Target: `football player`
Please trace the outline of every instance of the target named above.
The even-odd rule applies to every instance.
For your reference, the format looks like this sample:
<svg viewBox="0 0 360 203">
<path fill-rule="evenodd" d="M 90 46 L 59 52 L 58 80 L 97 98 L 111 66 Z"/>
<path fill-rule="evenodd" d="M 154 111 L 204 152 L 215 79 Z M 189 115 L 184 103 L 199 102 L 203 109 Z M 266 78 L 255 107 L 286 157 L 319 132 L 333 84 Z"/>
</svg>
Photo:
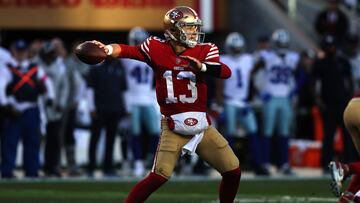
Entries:
<svg viewBox="0 0 360 203">
<path fill-rule="evenodd" d="M 265 51 L 259 53 L 264 65 L 264 69 L 265 71 L 263 80 L 264 84 L 260 94 L 263 102 L 263 123 L 264 137 L 262 141 L 263 158 L 266 165 L 270 165 L 270 139 L 275 129 L 276 129 L 279 136 L 278 140 L 279 158 L 279 171 L 286 175 L 291 175 L 293 174 L 288 163 L 289 136 L 293 111 L 292 106 L 292 99 L 295 93 L 296 86 L 295 85 L 294 72 L 297 66 L 299 59 L 299 54 L 290 50 L 289 47 L 290 38 L 288 32 L 282 29 L 274 31 L 272 35 L 272 42 L 274 49 Z"/>
<path fill-rule="evenodd" d="M 332 161 L 329 165 L 330 172 L 332 180 L 332 189 L 334 194 L 338 197 L 340 196 L 339 201 L 340 203 L 351 202 L 360 202 L 360 162 L 355 162 L 346 164 L 338 162 Z M 360 90 L 350 101 L 344 111 L 344 121 L 345 125 L 351 136 L 354 144 L 359 155 L 360 155 L 360 110 Z M 347 189 L 342 193 L 341 190 L 343 182 L 352 175 L 352 177 L 349 185 Z"/>
<path fill-rule="evenodd" d="M 244 127 L 249 137 L 249 144 L 256 175 L 269 175 L 269 172 L 263 167 L 263 164 L 260 158 L 257 121 L 256 120 L 254 112 L 248 102 L 250 81 L 254 69 L 254 60 L 251 54 L 244 53 L 245 45 L 245 40 L 243 36 L 237 32 L 233 32 L 228 35 L 225 42 L 225 46 L 228 54 L 221 56 L 221 61 L 229 66 L 233 74 L 229 79 L 224 81 L 223 88 L 224 112 L 225 114 L 227 139 L 232 147 L 234 143 L 234 137 L 236 137 L 236 126 L 238 122 Z"/>
<path fill-rule="evenodd" d="M 150 142 L 149 151 L 153 157 L 158 143 L 158 139 L 160 132 L 160 121 L 154 88 L 154 75 L 150 67 L 145 63 L 137 60 L 129 59 L 120 59 L 125 68 L 128 89 L 125 95 L 126 103 L 131 117 L 130 119 L 131 145 L 134 161 L 134 170 L 133 172 L 136 177 L 144 176 L 145 169 L 142 157 L 142 147 L 140 137 L 141 129 L 141 125 L 144 125 L 150 136 L 149 141 Z M 136 27 L 130 30 L 128 38 L 129 44 L 133 46 L 139 45 L 147 39 L 150 35 L 142 28 Z"/>
<path fill-rule="evenodd" d="M 97 41 L 93 42 L 103 49 L 107 54 L 114 57 L 129 58 L 147 62 L 155 73 L 157 98 L 162 116 L 160 141 L 156 153 L 152 170 L 148 176 L 137 184 L 131 191 L 125 201 L 126 203 L 143 202 L 171 177 L 177 160 L 182 153 L 197 154 L 211 166 L 215 168 L 222 175 L 222 179 L 219 190 L 219 198 L 221 203 L 233 203 L 239 186 L 241 173 L 238 159 L 224 138 L 216 129 L 212 127 L 206 114 L 207 90 L 206 77 L 210 76 L 224 79 L 231 77 L 231 70 L 224 64 L 219 61 L 219 51 L 216 45 L 209 43 L 201 43 L 205 34 L 201 32 L 202 22 L 196 13 L 192 8 L 185 6 L 179 6 L 168 11 L 164 18 L 164 32 L 166 40 L 162 40 L 156 37 L 149 37 L 141 46 L 132 46 L 121 44 L 115 44 L 105 45 Z"/>
</svg>

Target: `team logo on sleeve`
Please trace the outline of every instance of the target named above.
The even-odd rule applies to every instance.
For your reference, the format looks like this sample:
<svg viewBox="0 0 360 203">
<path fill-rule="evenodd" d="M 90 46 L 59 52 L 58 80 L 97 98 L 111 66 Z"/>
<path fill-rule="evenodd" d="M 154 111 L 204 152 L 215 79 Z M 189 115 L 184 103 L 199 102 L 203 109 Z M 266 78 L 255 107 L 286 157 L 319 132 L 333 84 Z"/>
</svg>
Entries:
<svg viewBox="0 0 360 203">
<path fill-rule="evenodd" d="M 189 126 L 193 126 L 197 124 L 198 122 L 198 120 L 194 118 L 188 118 L 184 120 L 184 123 Z"/>
<path fill-rule="evenodd" d="M 183 17 L 183 13 L 181 11 L 177 10 L 173 10 L 169 15 L 172 20 L 177 20 L 182 18 Z"/>
</svg>

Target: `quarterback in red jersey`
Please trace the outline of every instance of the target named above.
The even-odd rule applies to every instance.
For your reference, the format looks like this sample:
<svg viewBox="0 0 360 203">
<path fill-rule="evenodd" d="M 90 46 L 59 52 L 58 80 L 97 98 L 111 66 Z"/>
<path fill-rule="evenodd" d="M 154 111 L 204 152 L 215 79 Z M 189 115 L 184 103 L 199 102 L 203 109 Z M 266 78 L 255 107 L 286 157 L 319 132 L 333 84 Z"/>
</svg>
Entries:
<svg viewBox="0 0 360 203">
<path fill-rule="evenodd" d="M 151 37 L 138 46 L 130 46 L 122 44 L 114 44 L 106 45 L 97 41 L 92 41 L 104 50 L 109 55 L 115 57 L 136 59 L 148 63 L 154 71 L 156 79 L 156 90 L 157 98 L 163 118 L 161 122 L 161 135 L 151 173 L 134 187 L 125 201 L 127 203 L 138 203 L 143 202 L 156 190 L 170 178 L 179 156 L 185 153 L 196 154 L 223 175 L 219 190 L 219 198 L 221 203 L 233 203 L 238 189 L 241 174 L 239 161 L 224 138 L 215 128 L 211 127 L 210 122 L 206 114 L 207 88 L 205 77 L 210 76 L 226 79 L 232 75 L 230 69 L 219 61 L 219 51 L 216 45 L 209 43 L 201 43 L 204 35 L 201 31 L 202 23 L 195 11 L 189 7 L 181 6 L 169 10 L 164 16 L 164 33 L 167 40 Z"/>
<path fill-rule="evenodd" d="M 336 196 L 340 196 L 338 203 L 355 202 L 360 202 L 360 162 L 354 162 L 345 164 L 343 163 L 332 161 L 329 165 L 332 180 L 332 184 L 331 184 L 333 192 Z M 350 101 L 347 106 L 344 112 L 344 121 L 345 125 L 351 136 L 354 144 L 360 157 L 360 91 L 355 94 L 355 95 Z M 343 192 L 341 190 L 344 180 L 352 175 L 352 177 L 349 185 L 347 189 Z"/>
</svg>

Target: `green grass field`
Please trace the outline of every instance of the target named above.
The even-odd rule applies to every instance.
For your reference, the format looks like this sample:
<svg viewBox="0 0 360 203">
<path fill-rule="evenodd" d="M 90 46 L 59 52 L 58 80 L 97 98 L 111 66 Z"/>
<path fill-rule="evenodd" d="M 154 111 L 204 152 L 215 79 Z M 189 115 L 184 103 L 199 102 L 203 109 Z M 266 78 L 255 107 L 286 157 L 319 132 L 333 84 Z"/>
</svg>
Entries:
<svg viewBox="0 0 360 203">
<path fill-rule="evenodd" d="M 133 181 L 119 180 L 105 181 L 73 180 L 55 181 L 57 180 L 45 181 L 40 180 L 38 181 L 0 181 L 0 202 L 3 203 L 109 203 L 122 202 L 131 188 L 136 183 Z M 336 198 L 332 196 L 329 185 L 329 179 L 248 179 L 242 180 L 238 194 L 235 202 L 287 202 L 291 203 L 310 202 L 336 202 Z M 148 199 L 147 203 L 217 203 L 217 198 L 218 180 L 203 180 L 191 181 L 191 179 L 186 181 L 176 180 L 168 182 Z"/>
</svg>

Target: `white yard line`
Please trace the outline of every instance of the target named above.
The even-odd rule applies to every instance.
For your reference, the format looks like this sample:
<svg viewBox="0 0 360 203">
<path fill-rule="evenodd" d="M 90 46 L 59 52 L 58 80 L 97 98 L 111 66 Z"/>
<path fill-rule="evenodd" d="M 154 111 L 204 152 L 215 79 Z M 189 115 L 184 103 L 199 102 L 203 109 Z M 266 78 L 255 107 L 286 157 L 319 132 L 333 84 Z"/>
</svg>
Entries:
<svg viewBox="0 0 360 203">
<path fill-rule="evenodd" d="M 277 197 L 269 198 L 262 197 L 246 198 L 239 198 L 235 199 L 234 203 L 333 203 L 337 201 L 337 198 L 332 198 L 312 197 L 298 197 L 282 196 L 284 197 L 280 197 L 276 198 Z M 218 203 L 218 200 L 214 200 L 210 202 L 207 203 Z"/>
</svg>

